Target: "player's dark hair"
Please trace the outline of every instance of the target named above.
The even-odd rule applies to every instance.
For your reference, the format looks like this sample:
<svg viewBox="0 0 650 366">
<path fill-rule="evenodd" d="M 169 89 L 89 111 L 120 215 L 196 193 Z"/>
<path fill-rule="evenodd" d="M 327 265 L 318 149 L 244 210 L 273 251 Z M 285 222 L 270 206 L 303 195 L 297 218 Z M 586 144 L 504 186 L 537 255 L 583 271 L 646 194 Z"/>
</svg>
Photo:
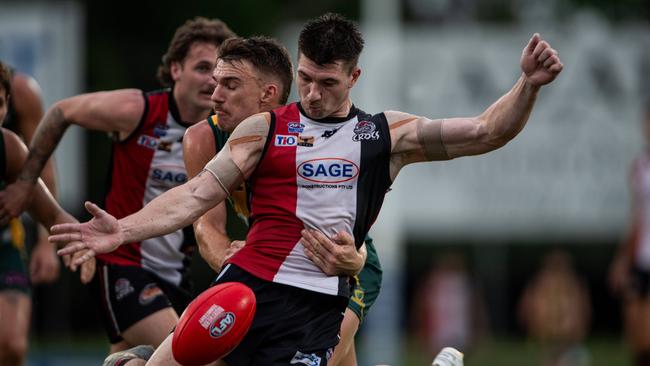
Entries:
<svg viewBox="0 0 650 366">
<path fill-rule="evenodd" d="M 344 61 L 349 67 L 350 73 L 357 64 L 364 45 L 364 41 L 357 25 L 353 22 L 338 14 L 332 13 L 327 13 L 306 23 L 301 32 L 299 38 L 299 52 L 307 57 L 318 65 L 328 64 L 340 60 Z"/>
<path fill-rule="evenodd" d="M 8 97 L 11 93 L 11 85 L 12 71 L 7 65 L 0 61 L 0 85 L 5 91 Z"/>
<path fill-rule="evenodd" d="M 168 50 L 162 57 L 162 64 L 158 67 L 157 76 L 160 82 L 165 86 L 169 86 L 173 84 L 173 80 L 171 74 L 171 65 L 175 62 L 182 62 L 187 55 L 192 45 L 196 42 L 211 43 L 219 47 L 226 39 L 237 36 L 223 21 L 216 19 L 209 19 L 202 17 L 197 17 L 187 21 L 177 29 L 170 43 Z"/>
<path fill-rule="evenodd" d="M 293 76 L 292 64 L 287 50 L 284 46 L 274 39 L 262 36 L 247 38 L 232 38 L 225 41 L 220 48 L 218 60 L 230 63 L 237 61 L 248 61 L 261 73 L 278 78 L 282 84 L 280 92 L 281 99 L 280 101 L 281 105 L 286 103 L 290 93 Z"/>
</svg>

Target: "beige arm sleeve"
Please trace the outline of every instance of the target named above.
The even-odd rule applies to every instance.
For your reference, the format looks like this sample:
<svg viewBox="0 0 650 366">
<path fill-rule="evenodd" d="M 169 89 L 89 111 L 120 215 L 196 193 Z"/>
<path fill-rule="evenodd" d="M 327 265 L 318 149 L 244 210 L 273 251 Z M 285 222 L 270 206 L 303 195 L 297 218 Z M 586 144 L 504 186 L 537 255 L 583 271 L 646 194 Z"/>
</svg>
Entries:
<svg viewBox="0 0 650 366">
<path fill-rule="evenodd" d="M 424 150 L 426 159 L 429 160 L 448 160 L 450 158 L 444 145 L 442 137 L 442 127 L 444 120 L 432 120 L 423 118 L 419 118 L 417 121 L 416 132 L 417 138 Z"/>
<path fill-rule="evenodd" d="M 266 141 L 269 130 L 269 120 L 268 113 L 264 114 L 260 114 L 250 117 L 241 123 L 233 132 L 228 141 L 218 154 L 217 156 L 207 163 L 204 169 L 214 176 L 217 181 L 228 194 L 241 185 L 241 184 L 252 172 L 260 158 Z"/>
</svg>

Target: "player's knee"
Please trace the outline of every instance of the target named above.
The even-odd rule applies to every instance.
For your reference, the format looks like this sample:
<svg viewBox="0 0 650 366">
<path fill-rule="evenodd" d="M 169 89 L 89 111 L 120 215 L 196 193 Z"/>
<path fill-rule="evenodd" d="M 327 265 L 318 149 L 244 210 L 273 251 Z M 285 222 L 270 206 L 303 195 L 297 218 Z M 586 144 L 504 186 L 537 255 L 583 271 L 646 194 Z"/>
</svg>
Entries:
<svg viewBox="0 0 650 366">
<path fill-rule="evenodd" d="M 26 356 L 27 350 L 27 340 L 25 339 L 12 338 L 3 340 L 0 344 L 0 358 L 2 362 L 0 362 L 3 365 L 22 365 Z"/>
</svg>

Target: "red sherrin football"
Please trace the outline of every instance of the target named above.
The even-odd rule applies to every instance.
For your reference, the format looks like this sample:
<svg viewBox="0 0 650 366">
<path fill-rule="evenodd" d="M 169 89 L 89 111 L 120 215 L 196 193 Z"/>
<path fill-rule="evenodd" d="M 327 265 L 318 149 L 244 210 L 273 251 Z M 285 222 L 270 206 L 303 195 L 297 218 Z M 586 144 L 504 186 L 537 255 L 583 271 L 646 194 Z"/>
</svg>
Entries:
<svg viewBox="0 0 650 366">
<path fill-rule="evenodd" d="M 252 290 L 244 284 L 236 282 L 228 282 L 211 287 L 202 293 L 190 303 L 181 316 L 173 335 L 172 344 L 172 352 L 176 361 L 186 366 L 203 365 L 214 361 L 226 355 L 240 343 L 250 327 L 256 310 L 256 299 Z"/>
</svg>

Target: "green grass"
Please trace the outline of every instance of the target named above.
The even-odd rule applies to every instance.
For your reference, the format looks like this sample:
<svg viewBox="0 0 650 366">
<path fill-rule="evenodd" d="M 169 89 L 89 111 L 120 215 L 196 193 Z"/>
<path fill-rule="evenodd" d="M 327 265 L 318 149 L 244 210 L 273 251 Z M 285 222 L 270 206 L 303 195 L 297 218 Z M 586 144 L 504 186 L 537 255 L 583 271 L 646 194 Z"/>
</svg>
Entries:
<svg viewBox="0 0 650 366">
<path fill-rule="evenodd" d="M 465 356 L 465 366 L 539 366 L 543 365 L 544 352 L 540 346 L 534 343 L 511 338 L 496 338 L 481 343 Z M 588 355 L 589 366 L 632 366 L 630 356 L 626 348 L 619 339 L 607 338 L 590 338 L 585 345 L 585 349 Z M 432 356 L 421 349 L 416 342 L 408 341 L 404 356 L 404 366 L 428 366 L 432 360 Z"/>
</svg>

